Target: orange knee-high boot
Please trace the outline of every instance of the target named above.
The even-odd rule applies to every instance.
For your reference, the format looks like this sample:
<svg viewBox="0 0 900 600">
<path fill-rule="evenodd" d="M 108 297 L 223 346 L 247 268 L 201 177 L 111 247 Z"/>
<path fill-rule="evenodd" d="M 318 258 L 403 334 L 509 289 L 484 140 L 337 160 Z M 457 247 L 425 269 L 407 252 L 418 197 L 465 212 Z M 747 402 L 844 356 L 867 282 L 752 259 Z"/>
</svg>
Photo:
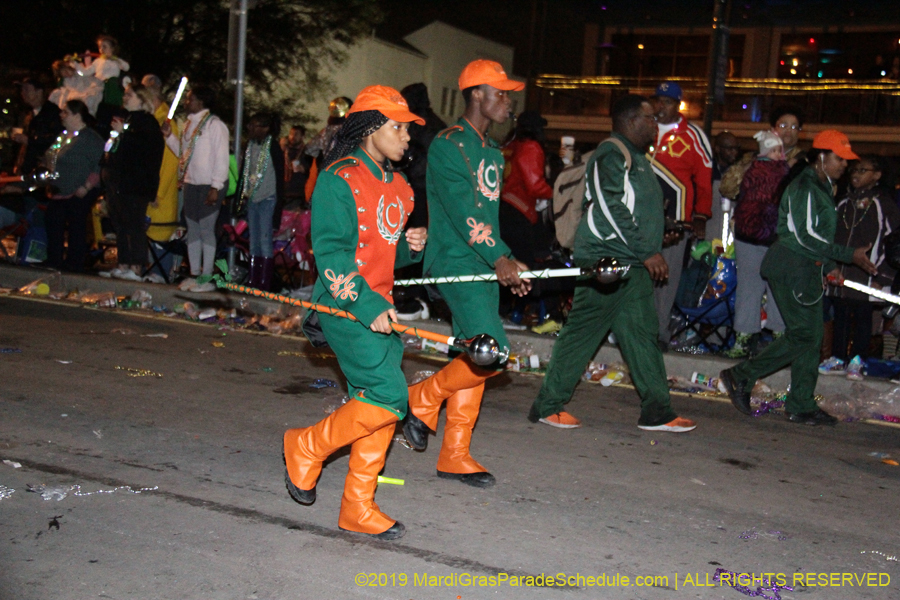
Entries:
<svg viewBox="0 0 900 600">
<path fill-rule="evenodd" d="M 484 382 L 475 387 L 457 392 L 447 400 L 446 413 L 446 420 L 442 445 L 437 464 L 437 475 L 443 478 L 460 480 L 475 487 L 489 487 L 495 484 L 495 478 L 480 464 L 471 457 L 469 450 L 473 430 L 479 414 L 484 388 Z"/>
<path fill-rule="evenodd" d="M 403 429 L 409 443 L 417 450 L 423 450 L 427 447 L 428 433 L 436 430 L 441 404 L 458 391 L 477 387 L 490 377 L 499 372 L 480 368 L 472 363 L 467 355 L 460 355 L 432 376 L 414 385 L 409 387 L 409 412 Z"/>
<path fill-rule="evenodd" d="M 344 530 L 368 534 L 380 539 L 397 539 L 405 533 L 404 525 L 382 513 L 374 500 L 378 475 L 384 466 L 388 447 L 393 436 L 394 426 L 388 425 L 353 442 L 350 453 L 348 474 L 346 478 L 339 519 L 339 527 Z"/>
<path fill-rule="evenodd" d="M 317 480 L 321 472 L 322 462 L 333 452 L 398 420 L 395 414 L 383 408 L 354 399 L 350 400 L 320 422 L 310 427 L 287 430 L 284 435 L 284 457 L 286 469 L 286 485 L 289 492 L 294 499 L 303 504 L 311 504 L 316 498 L 315 488 Z"/>
</svg>

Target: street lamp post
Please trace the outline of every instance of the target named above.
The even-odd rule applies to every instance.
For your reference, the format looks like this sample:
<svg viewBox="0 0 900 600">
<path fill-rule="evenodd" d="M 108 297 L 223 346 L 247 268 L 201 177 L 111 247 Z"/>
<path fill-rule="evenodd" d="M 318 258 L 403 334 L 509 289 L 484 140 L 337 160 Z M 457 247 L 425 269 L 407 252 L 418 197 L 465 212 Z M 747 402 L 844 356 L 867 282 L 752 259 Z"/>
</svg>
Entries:
<svg viewBox="0 0 900 600">
<path fill-rule="evenodd" d="M 715 0 L 708 66 L 706 101 L 704 113 L 704 131 L 708 137 L 711 137 L 711 131 L 714 115 L 716 102 L 724 103 L 724 85 L 727 74 L 727 52 L 729 28 L 727 24 L 731 10 L 731 0 Z"/>
</svg>

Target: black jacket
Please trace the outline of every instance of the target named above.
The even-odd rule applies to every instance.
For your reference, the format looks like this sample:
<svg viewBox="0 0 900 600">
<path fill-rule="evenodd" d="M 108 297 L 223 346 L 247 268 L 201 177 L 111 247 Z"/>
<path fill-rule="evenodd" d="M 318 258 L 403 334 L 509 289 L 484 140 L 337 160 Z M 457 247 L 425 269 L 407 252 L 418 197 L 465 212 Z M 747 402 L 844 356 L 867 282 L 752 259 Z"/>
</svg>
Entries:
<svg viewBox="0 0 900 600">
<path fill-rule="evenodd" d="M 23 148 L 19 173 L 24 174 L 31 174 L 38 166 L 39 161 L 61 133 L 63 129 L 60 117 L 60 107 L 46 100 L 37 115 L 30 111 L 25 129 L 25 133 L 28 138 L 28 143 Z"/>
<path fill-rule="evenodd" d="M 895 274 L 885 259 L 884 240 L 890 233 L 900 227 L 900 210 L 891 196 L 891 190 L 880 185 L 868 190 L 849 190 L 844 198 L 837 205 L 837 224 L 834 243 L 856 248 L 870 243 L 874 245 L 869 254 L 870 259 L 878 269 L 878 276 L 872 277 L 853 264 L 838 264 L 845 279 L 868 285 L 876 283 L 889 290 Z M 829 295 L 856 300 L 866 300 L 869 295 L 844 287 L 829 287 Z"/>
<path fill-rule="evenodd" d="M 159 186 L 159 175 L 165 144 L 159 125 L 154 116 L 145 111 L 132 111 L 126 119 L 127 128 L 119 136 L 117 145 L 107 154 L 104 176 L 119 194 L 149 196 L 155 199 Z"/>
</svg>

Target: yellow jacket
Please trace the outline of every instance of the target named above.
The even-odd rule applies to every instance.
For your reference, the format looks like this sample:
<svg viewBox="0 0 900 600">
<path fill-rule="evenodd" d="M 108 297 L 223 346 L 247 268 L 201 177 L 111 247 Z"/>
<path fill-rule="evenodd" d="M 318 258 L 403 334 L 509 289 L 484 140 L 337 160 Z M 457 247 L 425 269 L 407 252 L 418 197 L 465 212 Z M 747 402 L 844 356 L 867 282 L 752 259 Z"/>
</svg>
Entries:
<svg viewBox="0 0 900 600">
<path fill-rule="evenodd" d="M 176 223 L 178 219 L 178 197 L 177 180 L 178 158 L 167 146 L 164 151 L 160 175 L 160 182 L 155 205 L 152 203 L 148 206 L 147 213 L 151 220 L 151 225 L 147 232 L 147 236 L 155 241 L 162 242 L 167 242 L 177 227 L 169 223 Z M 170 105 L 164 102 L 156 110 L 154 115 L 160 125 L 166 120 Z M 171 124 L 173 134 L 177 137 L 179 133 L 177 123 L 173 120 Z"/>
</svg>

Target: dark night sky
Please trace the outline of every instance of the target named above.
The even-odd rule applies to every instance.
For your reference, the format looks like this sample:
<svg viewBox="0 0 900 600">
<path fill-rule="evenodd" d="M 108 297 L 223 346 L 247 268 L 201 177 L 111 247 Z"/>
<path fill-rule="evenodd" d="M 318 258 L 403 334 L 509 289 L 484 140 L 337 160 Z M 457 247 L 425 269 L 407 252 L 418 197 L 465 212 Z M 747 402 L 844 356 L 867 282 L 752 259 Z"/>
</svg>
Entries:
<svg viewBox="0 0 900 600">
<path fill-rule="evenodd" d="M 493 40 L 516 47 L 514 71 L 518 76 L 527 76 L 533 67 L 536 72 L 571 74 L 580 74 L 584 23 L 589 22 L 623 25 L 668 25 L 706 27 L 711 24 L 714 0 L 379 0 L 386 13 L 385 19 L 375 32 L 392 42 L 433 21 L 438 20 Z M 900 29 L 900 3 L 895 0 L 732 0 L 730 25 L 833 25 L 895 22 Z M 538 11 L 538 26 L 532 27 L 534 6 Z M 530 62 L 533 37 L 535 62 Z M 538 52 L 542 42 L 544 52 Z"/>
</svg>

